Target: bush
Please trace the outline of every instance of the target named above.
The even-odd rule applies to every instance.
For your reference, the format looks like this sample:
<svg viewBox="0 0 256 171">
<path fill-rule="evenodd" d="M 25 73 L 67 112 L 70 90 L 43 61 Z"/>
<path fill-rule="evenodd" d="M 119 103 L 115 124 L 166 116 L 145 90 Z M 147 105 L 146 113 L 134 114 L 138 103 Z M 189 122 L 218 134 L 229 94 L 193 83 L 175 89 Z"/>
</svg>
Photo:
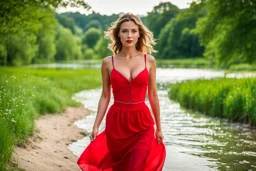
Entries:
<svg viewBox="0 0 256 171">
<path fill-rule="evenodd" d="M 245 78 L 241 79 L 227 78 L 220 78 L 222 79 L 210 80 L 204 80 L 188 81 L 181 83 L 174 84 L 170 85 L 169 98 L 176 100 L 184 107 L 190 109 L 198 111 L 205 114 L 213 116 L 224 117 L 230 120 L 234 121 L 238 121 L 251 124 L 256 126 L 256 78 Z"/>
</svg>

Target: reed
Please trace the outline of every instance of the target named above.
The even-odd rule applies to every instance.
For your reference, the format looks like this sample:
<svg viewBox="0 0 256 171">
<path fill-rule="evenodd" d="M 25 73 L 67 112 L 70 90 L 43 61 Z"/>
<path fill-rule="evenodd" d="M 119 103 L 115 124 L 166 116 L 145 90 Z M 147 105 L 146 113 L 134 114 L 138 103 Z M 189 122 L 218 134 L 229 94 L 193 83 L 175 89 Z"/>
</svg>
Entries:
<svg viewBox="0 0 256 171">
<path fill-rule="evenodd" d="M 208 80 L 202 80 L 188 81 L 171 85 L 170 84 L 169 98 L 178 101 L 182 107 L 194 110 L 210 116 L 226 118 L 232 121 L 237 121 L 248 124 L 252 125 L 256 125 L 256 78 L 245 78 L 241 79 L 231 78 L 220 78 L 222 79 Z"/>
</svg>

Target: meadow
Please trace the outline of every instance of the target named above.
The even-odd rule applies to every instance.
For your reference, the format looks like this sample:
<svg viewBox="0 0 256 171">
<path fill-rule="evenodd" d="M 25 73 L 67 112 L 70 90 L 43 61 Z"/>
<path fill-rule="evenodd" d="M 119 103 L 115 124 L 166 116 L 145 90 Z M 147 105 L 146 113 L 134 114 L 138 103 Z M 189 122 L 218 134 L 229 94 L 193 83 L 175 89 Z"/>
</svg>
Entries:
<svg viewBox="0 0 256 171">
<path fill-rule="evenodd" d="M 101 83 L 101 78 L 99 69 L 79 69 L 75 70 L 69 69 L 41 69 L 4 67 L 0 69 L 0 121 L 0 145 L 0 170 L 4 170 L 12 153 L 14 147 L 23 143 L 26 142 L 27 138 L 33 134 L 34 126 L 34 120 L 38 118 L 38 117 L 47 113 L 60 113 L 68 106 L 79 106 L 80 104 L 72 100 L 72 96 L 73 94 L 82 90 L 99 87 Z"/>
</svg>

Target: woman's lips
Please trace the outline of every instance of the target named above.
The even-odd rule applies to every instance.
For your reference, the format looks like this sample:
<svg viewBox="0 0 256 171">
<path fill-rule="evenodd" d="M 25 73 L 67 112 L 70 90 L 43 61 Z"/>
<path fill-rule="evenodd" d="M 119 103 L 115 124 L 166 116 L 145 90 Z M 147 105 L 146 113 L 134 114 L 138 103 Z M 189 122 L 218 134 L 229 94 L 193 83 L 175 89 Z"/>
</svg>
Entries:
<svg viewBox="0 0 256 171">
<path fill-rule="evenodd" d="M 129 43 L 132 43 L 132 40 L 128 40 L 125 42 Z"/>
</svg>

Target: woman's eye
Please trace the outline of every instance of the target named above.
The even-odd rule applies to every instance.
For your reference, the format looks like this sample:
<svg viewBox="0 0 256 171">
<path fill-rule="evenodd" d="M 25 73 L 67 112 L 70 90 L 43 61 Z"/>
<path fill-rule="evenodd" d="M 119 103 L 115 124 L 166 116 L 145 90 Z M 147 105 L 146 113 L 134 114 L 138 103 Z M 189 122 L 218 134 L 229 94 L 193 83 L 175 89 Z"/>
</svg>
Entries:
<svg viewBox="0 0 256 171">
<path fill-rule="evenodd" d="M 121 32 L 124 33 L 128 31 L 124 30 Z"/>
</svg>

